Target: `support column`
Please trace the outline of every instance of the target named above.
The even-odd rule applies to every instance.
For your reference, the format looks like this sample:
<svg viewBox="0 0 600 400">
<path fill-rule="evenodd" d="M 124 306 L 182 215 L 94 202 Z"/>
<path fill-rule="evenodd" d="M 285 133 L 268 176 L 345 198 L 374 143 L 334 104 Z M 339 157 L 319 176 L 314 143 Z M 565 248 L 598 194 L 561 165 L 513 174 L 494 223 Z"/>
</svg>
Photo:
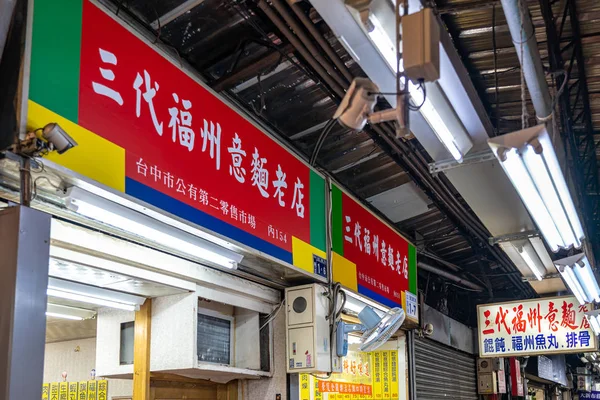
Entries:
<svg viewBox="0 0 600 400">
<path fill-rule="evenodd" d="M 133 386 L 133 400 L 150 400 L 150 348 L 151 332 L 152 300 L 148 298 L 135 314 L 134 337 L 134 363 Z"/>
<path fill-rule="evenodd" d="M 9 400 L 32 399 L 40 399 L 43 377 L 46 324 L 46 313 L 51 215 L 22 206 L 16 206 L 0 211 L 0 378 L 0 398 Z"/>
</svg>

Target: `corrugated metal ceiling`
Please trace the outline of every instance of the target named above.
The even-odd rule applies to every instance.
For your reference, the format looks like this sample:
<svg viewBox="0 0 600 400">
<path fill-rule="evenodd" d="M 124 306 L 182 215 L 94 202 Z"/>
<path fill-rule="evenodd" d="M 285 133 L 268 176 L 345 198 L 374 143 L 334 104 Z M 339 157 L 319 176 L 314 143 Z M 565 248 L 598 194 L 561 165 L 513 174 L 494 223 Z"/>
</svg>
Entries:
<svg viewBox="0 0 600 400">
<path fill-rule="evenodd" d="M 203 75 L 212 87 L 232 98 L 302 153 L 309 157 L 324 125 L 332 116 L 339 100 L 258 8 L 253 1 L 181 0 L 154 1 L 136 0 L 112 1 L 119 11 L 132 15 L 161 41 L 169 46 Z M 492 120 L 501 134 L 520 128 L 520 72 L 516 55 L 500 5 L 490 1 L 439 0 L 436 4 Z M 501 270 L 495 257 L 463 231 L 446 214 L 426 199 L 417 206 L 426 208 L 427 212 L 396 223 L 397 227 L 415 242 L 421 250 L 458 266 L 465 272 L 468 279 L 493 287 L 494 299 L 518 297 L 524 294 L 506 275 L 519 272 Z M 372 134 L 349 132 L 338 125 L 331 133 L 320 153 L 319 164 L 364 201 L 386 198 L 382 194 L 411 182 L 412 178 L 380 143 L 375 143 Z M 596 128 L 600 127 L 600 56 L 600 4 L 592 0 L 577 1 L 581 14 L 589 86 Z M 419 287 L 425 292 L 432 292 L 430 285 L 444 285 L 445 296 L 428 303 L 457 299 L 450 313 L 464 321 L 473 322 L 470 311 L 462 311 L 464 301 L 479 302 L 491 300 L 490 292 L 472 293 L 440 281 L 437 277 L 423 274 Z M 353 76 L 365 76 L 308 2 L 299 2 L 303 9 Z M 498 80 L 498 94 L 496 98 L 494 67 L 494 51 L 491 24 L 495 12 L 495 20 Z M 535 27 L 541 27 L 543 23 L 538 2 L 529 1 Z M 414 139 L 406 141 L 412 151 L 429 160 L 419 143 Z M 547 54 L 544 29 L 537 29 L 536 34 L 543 56 Z M 386 214 L 399 205 L 383 200 L 377 203 L 380 212 Z M 534 116 L 533 109 L 529 103 L 529 115 Z"/>
</svg>

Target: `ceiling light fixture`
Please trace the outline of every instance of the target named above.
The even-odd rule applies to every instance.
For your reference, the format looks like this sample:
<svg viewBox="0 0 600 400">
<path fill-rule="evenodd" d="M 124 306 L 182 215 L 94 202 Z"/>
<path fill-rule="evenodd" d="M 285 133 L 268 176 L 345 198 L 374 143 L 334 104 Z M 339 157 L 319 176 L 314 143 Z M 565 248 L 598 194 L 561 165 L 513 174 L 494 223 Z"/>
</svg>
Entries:
<svg viewBox="0 0 600 400">
<path fill-rule="evenodd" d="M 152 218 L 76 187 L 71 187 L 68 192 L 67 207 L 89 218 L 99 221 L 171 249 L 176 253 L 182 253 L 196 259 L 201 260 L 228 269 L 236 269 L 243 256 L 201 238 L 189 234 L 178 229 L 161 223 Z"/>
<path fill-rule="evenodd" d="M 432 129 L 436 136 L 456 161 L 462 162 L 465 154 L 474 146 L 470 137 L 459 118 L 455 114 L 454 109 L 447 99 L 445 94 L 439 85 L 435 83 L 427 84 L 425 96 L 422 88 L 409 81 L 409 92 L 415 105 L 421 105 L 419 111 Z M 371 41 L 385 60 L 389 68 L 396 73 L 396 45 L 385 30 L 377 16 L 370 14 L 369 19 L 371 30 L 366 30 Z M 404 71 L 403 63 L 401 58 L 400 63 L 400 72 Z"/>
<path fill-rule="evenodd" d="M 129 311 L 136 311 L 145 301 L 144 297 L 137 296 L 109 290 L 96 287 L 63 280 L 50 277 L 48 282 L 47 295 L 53 297 L 80 302 Z"/>
<path fill-rule="evenodd" d="M 45 314 L 46 316 L 51 317 L 63 319 L 74 320 L 80 321 L 84 319 L 81 317 L 74 316 L 65 314 L 50 312 L 47 311 Z"/>
<path fill-rule="evenodd" d="M 577 298 L 581 305 L 592 301 L 600 302 L 600 287 L 587 257 L 584 253 L 582 253 L 555 261 L 553 261 L 570 289 Z"/>
<path fill-rule="evenodd" d="M 519 253 L 529 268 L 540 282 L 543 278 L 543 274 L 538 267 L 539 260 L 538 263 L 535 262 L 533 257 L 537 259 L 537 255 L 533 255 L 533 256 L 528 252 L 524 246 Z"/>
<path fill-rule="evenodd" d="M 75 320 L 80 320 L 89 319 L 93 318 L 96 314 L 95 310 L 91 310 L 59 304 L 48 303 L 47 308 L 46 315 L 52 317 L 64 319 Z"/>
<path fill-rule="evenodd" d="M 490 139 L 488 143 L 499 161 L 540 230 L 551 250 L 556 252 L 561 248 L 581 248 L 584 233 L 549 135 L 544 124 Z"/>
</svg>

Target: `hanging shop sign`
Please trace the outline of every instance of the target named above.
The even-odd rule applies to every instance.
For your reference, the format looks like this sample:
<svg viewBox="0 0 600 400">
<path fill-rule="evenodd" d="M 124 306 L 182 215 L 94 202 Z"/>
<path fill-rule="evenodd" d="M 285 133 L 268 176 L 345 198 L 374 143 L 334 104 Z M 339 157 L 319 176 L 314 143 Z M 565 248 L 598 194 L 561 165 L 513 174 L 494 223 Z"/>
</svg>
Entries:
<svg viewBox="0 0 600 400">
<path fill-rule="evenodd" d="M 108 380 L 89 380 L 91 381 L 73 382 L 60 382 L 44 383 L 42 386 L 42 391 L 41 400 L 107 400 L 108 388 Z"/>
<path fill-rule="evenodd" d="M 593 391 L 595 392 L 579 392 L 579 398 L 580 400 L 589 399 L 600 399 L 600 392 L 599 392 Z"/>
<path fill-rule="evenodd" d="M 512 357 L 514 358 L 510 358 L 510 362 L 511 388 L 511 393 L 513 396 L 522 397 L 524 396 L 524 385 L 523 378 L 521 372 L 521 365 L 519 359 Z"/>
<path fill-rule="evenodd" d="M 588 305 L 580 306 L 575 297 L 557 297 L 495 304 L 478 305 L 479 352 L 481 357 L 500 357 L 510 355 L 517 356 L 584 352 L 597 349 L 597 340 L 584 313 L 590 310 Z"/>
<path fill-rule="evenodd" d="M 179 62 L 173 61 L 121 23 L 113 14 L 90 0 L 35 0 L 28 113 L 28 130 L 38 129 L 50 122 L 57 122 L 77 141 L 78 146 L 59 156 L 49 155 L 50 159 L 80 174 L 275 258 L 296 266 L 312 274 L 327 277 L 325 245 L 325 180 L 295 155 L 239 114 L 199 81 L 179 68 Z"/>
<path fill-rule="evenodd" d="M 416 251 L 415 247 L 396 231 L 367 209 L 359 202 L 337 186 L 332 184 L 332 244 L 333 252 L 332 263 L 333 279 L 348 288 L 390 307 L 403 306 L 408 318 L 418 321 Z"/>
<path fill-rule="evenodd" d="M 401 393 L 400 373 L 398 365 L 398 350 L 386 350 L 370 352 L 362 352 L 349 350 L 348 355 L 343 360 L 343 371 L 339 373 L 333 373 L 329 379 L 323 380 L 309 374 L 300 374 L 300 400 L 352 399 L 377 400 L 387 400 L 403 398 L 405 394 Z"/>
</svg>

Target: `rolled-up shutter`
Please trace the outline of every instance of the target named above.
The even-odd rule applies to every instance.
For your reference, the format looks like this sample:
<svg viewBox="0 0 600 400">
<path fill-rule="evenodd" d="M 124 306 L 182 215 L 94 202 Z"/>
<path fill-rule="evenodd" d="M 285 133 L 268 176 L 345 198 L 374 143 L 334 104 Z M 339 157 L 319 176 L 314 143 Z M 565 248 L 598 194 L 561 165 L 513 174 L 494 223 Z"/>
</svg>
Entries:
<svg viewBox="0 0 600 400">
<path fill-rule="evenodd" d="M 446 399 L 451 400 L 477 400 L 476 362 L 473 356 L 467 354 L 443 345 L 426 338 L 415 338 L 415 350 L 416 382 L 417 400 L 433 400 Z"/>
</svg>

